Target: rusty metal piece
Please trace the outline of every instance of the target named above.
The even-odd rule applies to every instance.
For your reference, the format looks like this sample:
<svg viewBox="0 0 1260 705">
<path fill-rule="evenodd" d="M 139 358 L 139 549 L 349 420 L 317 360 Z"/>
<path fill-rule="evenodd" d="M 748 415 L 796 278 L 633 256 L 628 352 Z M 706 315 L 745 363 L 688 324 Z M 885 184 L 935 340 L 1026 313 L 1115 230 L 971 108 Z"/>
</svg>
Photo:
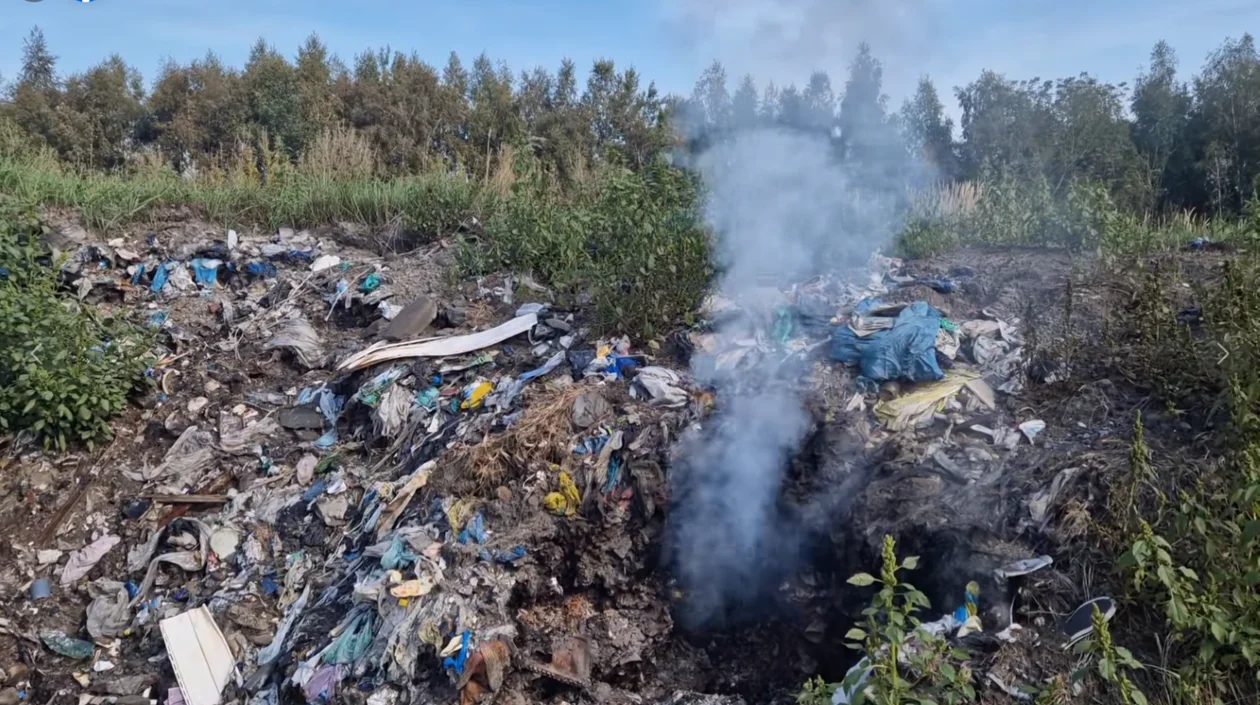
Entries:
<svg viewBox="0 0 1260 705">
<path fill-rule="evenodd" d="M 196 495 L 211 495 L 223 493 L 228 489 L 234 478 L 231 473 L 224 473 L 196 491 Z M 158 531 L 162 530 L 174 520 L 187 514 L 194 505 L 185 503 L 176 506 L 158 521 L 157 526 Z"/>
<path fill-rule="evenodd" d="M 522 665 L 526 669 L 568 685 L 588 690 L 590 686 L 591 657 L 589 640 L 583 636 L 572 638 L 574 645 L 570 648 L 557 652 L 552 655 L 550 664 L 542 664 L 535 661 L 526 659 Z"/>
</svg>

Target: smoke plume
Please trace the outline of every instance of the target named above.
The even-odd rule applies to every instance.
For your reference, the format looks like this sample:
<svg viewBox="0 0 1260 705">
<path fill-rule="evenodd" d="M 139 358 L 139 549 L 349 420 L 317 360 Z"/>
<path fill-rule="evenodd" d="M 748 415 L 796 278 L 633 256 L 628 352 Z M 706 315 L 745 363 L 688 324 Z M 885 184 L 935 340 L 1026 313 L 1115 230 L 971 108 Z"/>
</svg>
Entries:
<svg viewBox="0 0 1260 705">
<path fill-rule="evenodd" d="M 707 220 L 715 233 L 720 295 L 737 303 L 747 315 L 715 321 L 715 332 L 726 344 L 772 326 L 777 306 L 790 302 L 783 289 L 816 273 L 836 274 L 864 263 L 875 250 L 890 241 L 911 183 L 923 177 L 885 120 L 867 115 L 849 124 L 849 133 L 780 125 L 704 135 L 704 127 L 692 126 L 693 143 L 707 145 L 690 164 L 702 175 L 707 193 Z M 787 354 L 778 350 L 734 374 L 715 368 L 712 358 L 697 354 L 692 373 L 717 390 L 718 410 L 701 431 L 679 445 L 679 462 L 671 476 L 674 500 L 670 515 L 673 569 L 685 597 L 683 617 L 694 626 L 712 626 L 755 603 L 793 567 L 804 534 L 780 500 L 785 469 L 802 442 L 809 422 L 798 383 L 804 364 L 783 364 Z M 744 62 L 761 57 L 776 74 L 792 63 L 801 81 L 819 68 L 829 68 L 839 94 L 845 71 L 823 64 L 844 50 L 850 61 L 862 36 L 852 20 L 866 18 L 876 23 L 869 28 L 891 36 L 894 10 L 914 3 L 828 2 L 821 0 L 719 2 L 694 0 L 683 5 L 694 32 L 708 40 L 737 28 L 758 40 L 740 47 Z M 844 14 L 843 5 L 853 10 L 841 36 L 852 39 L 843 50 L 823 31 Z"/>
</svg>

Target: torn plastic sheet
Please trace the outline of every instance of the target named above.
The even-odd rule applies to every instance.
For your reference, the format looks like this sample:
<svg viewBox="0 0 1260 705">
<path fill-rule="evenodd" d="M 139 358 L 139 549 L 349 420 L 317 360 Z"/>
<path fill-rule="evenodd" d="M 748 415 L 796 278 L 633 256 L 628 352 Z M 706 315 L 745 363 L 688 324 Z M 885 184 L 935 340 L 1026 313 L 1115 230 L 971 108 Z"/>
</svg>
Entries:
<svg viewBox="0 0 1260 705">
<path fill-rule="evenodd" d="M 917 301 L 901 310 L 890 329 L 875 331 L 862 336 L 848 325 L 836 327 L 832 337 L 832 358 L 845 364 L 860 366 L 863 376 L 878 382 L 900 379 L 916 382 L 938 381 L 945 375 L 936 358 L 936 343 L 943 315 L 925 302 Z"/>
<path fill-rule="evenodd" d="M 478 544 L 484 543 L 488 537 L 484 525 L 484 519 L 481 513 L 477 511 L 469 520 L 462 531 L 458 534 L 458 541 L 462 544 L 467 544 L 472 541 Z"/>
<path fill-rule="evenodd" d="M 194 278 L 197 284 L 210 288 L 216 284 L 219 269 L 223 264 L 222 260 L 216 259 L 197 258 L 191 261 L 194 272 Z"/>
<path fill-rule="evenodd" d="M 169 277 L 168 266 L 173 263 L 163 263 L 158 265 L 154 272 L 150 288 L 153 293 L 160 293 L 168 283 Z"/>
<path fill-rule="evenodd" d="M 635 376 L 632 391 L 637 396 L 646 396 L 653 405 L 675 408 L 683 406 L 687 403 L 688 397 L 686 391 L 680 388 L 681 379 L 675 371 L 661 367 L 649 366 L 639 369 Z"/>
<path fill-rule="evenodd" d="M 342 676 L 342 666 L 334 664 L 325 666 L 319 670 L 305 682 L 301 685 L 303 694 L 308 704 L 315 705 L 330 702 L 335 696 L 337 688 Z"/>
<path fill-rule="evenodd" d="M 280 348 L 284 348 L 292 350 L 300 364 L 309 369 L 315 369 L 322 366 L 323 358 L 325 353 L 317 333 L 304 317 L 299 316 L 285 321 L 279 328 L 273 337 L 262 346 L 263 350 L 270 350 Z"/>
<path fill-rule="evenodd" d="M 71 553 L 69 559 L 63 569 L 60 580 L 62 586 L 70 585 L 87 575 L 111 549 L 121 542 L 121 537 L 114 535 L 106 535 L 76 551 Z"/>
<path fill-rule="evenodd" d="M 404 365 L 396 365 L 381 373 L 362 385 L 352 398 L 352 401 L 357 401 L 371 407 L 376 406 L 380 401 L 382 393 L 393 385 L 407 369 Z"/>
<path fill-rule="evenodd" d="M 187 519 L 198 529 L 198 536 L 195 540 L 198 548 L 194 550 L 174 551 L 153 557 L 149 562 L 145 577 L 130 604 L 133 607 L 144 601 L 156 580 L 159 567 L 161 563 L 170 563 L 188 572 L 199 572 L 205 568 L 207 555 L 209 550 L 208 544 L 210 532 L 209 527 L 201 521 L 194 519 Z"/>
<path fill-rule="evenodd" d="M 399 386 L 394 386 L 387 389 L 382 395 L 380 402 L 373 411 L 374 428 L 377 434 L 389 438 L 394 438 L 403 430 L 411 411 L 413 404 L 413 395 L 409 390 Z"/>
<path fill-rule="evenodd" d="M 310 595 L 310 585 L 307 584 L 300 596 L 287 611 L 277 628 L 271 644 L 259 650 L 257 657 L 257 663 L 261 666 L 269 664 L 276 660 L 280 655 L 286 651 L 286 642 L 290 631 L 305 609 Z"/>
<path fill-rule="evenodd" d="M 324 661 L 331 664 L 342 664 L 353 663 L 366 653 L 373 640 L 374 609 L 369 606 L 361 606 L 356 609 L 342 626 L 338 628 L 339 634 L 323 654 Z"/>
<path fill-rule="evenodd" d="M 201 430 L 195 424 L 185 429 L 164 456 L 161 464 L 154 468 L 146 468 L 136 472 L 125 470 L 124 475 L 133 480 L 145 482 L 175 477 L 177 483 L 187 485 L 197 480 L 203 472 L 209 469 L 214 462 L 213 443 L 213 433 Z"/>
<path fill-rule="evenodd" d="M 88 633 L 95 639 L 120 636 L 125 630 L 130 622 L 129 593 L 124 583 L 103 578 L 88 585 L 88 592 L 93 598 L 86 611 L 86 625 Z"/>
<path fill-rule="evenodd" d="M 324 416 L 326 423 L 326 429 L 323 435 L 314 442 L 317 447 L 325 449 L 332 447 L 338 441 L 337 423 L 345 403 L 344 398 L 338 396 L 330 389 L 324 386 L 313 389 L 309 388 L 302 390 L 297 399 L 297 405 L 307 405 L 314 404 Z"/>
<path fill-rule="evenodd" d="M 381 557 L 380 562 L 381 566 L 387 570 L 397 570 L 418 560 L 416 555 L 407 550 L 401 538 L 396 534 L 392 539 L 390 546 Z"/>
<path fill-rule="evenodd" d="M 521 382 L 527 382 L 538 377 L 545 375 L 558 368 L 564 362 L 565 354 L 562 350 L 554 354 L 540 367 L 521 374 L 517 379 Z"/>
</svg>

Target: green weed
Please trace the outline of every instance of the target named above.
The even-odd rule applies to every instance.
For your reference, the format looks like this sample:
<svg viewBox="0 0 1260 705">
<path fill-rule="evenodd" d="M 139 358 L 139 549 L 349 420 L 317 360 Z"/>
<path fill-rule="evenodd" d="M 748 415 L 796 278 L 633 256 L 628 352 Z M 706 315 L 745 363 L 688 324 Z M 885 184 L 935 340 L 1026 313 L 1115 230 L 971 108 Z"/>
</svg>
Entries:
<svg viewBox="0 0 1260 705">
<path fill-rule="evenodd" d="M 125 322 L 98 316 L 93 308 L 58 294 L 56 271 L 50 265 L 40 239 L 43 227 L 33 213 L 6 198 L 0 201 L 0 329 L 6 333 L 0 337 L 0 430 L 11 433 L 30 432 L 46 446 L 62 450 L 81 441 L 89 446 L 111 434 L 108 420 L 123 409 L 129 394 L 143 372 L 149 337 L 144 331 Z"/>
</svg>

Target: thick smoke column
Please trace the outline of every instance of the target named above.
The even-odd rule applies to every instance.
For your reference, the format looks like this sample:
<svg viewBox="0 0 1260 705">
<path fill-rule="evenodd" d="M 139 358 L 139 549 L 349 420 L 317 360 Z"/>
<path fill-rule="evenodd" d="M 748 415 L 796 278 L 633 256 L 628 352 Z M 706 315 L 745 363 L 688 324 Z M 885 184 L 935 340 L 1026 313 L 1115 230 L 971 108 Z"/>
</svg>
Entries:
<svg viewBox="0 0 1260 705">
<path fill-rule="evenodd" d="M 681 447 L 682 466 L 675 475 L 675 501 L 671 514 L 675 571 L 686 596 L 686 619 L 697 626 L 722 621 L 728 611 L 756 601 L 763 588 L 792 568 L 801 543 L 799 527 L 779 507 L 784 468 L 801 443 L 809 421 L 793 379 L 800 367 L 779 364 L 784 356 L 771 354 L 751 369 L 741 369 L 735 376 L 713 368 L 702 355 L 692 367 L 697 379 L 717 389 L 719 410 L 713 424 Z M 787 301 L 777 290 L 766 285 L 802 281 L 818 271 L 836 272 L 864 263 L 875 248 L 887 241 L 900 188 L 857 185 L 829 137 L 780 129 L 748 130 L 707 150 L 696 163 L 709 191 L 707 217 L 717 237 L 715 253 L 721 274 L 718 290 L 753 316 L 755 326 L 767 331 L 775 304 Z M 716 324 L 716 334 L 726 342 L 745 335 L 749 320 L 739 317 Z"/>
<path fill-rule="evenodd" d="M 788 302 L 774 287 L 802 281 L 813 273 L 834 273 L 864 263 L 873 251 L 889 242 L 913 175 L 918 175 L 882 118 L 851 124 L 851 134 L 828 134 L 826 130 L 765 127 L 718 135 L 692 135 L 710 146 L 691 163 L 702 175 L 708 193 L 707 218 L 716 235 L 720 293 L 757 319 L 755 327 L 768 331 L 775 304 Z M 675 497 L 671 513 L 673 568 L 685 596 L 684 617 L 694 626 L 713 625 L 754 603 L 792 567 L 801 544 L 801 530 L 780 506 L 784 470 L 801 443 L 809 421 L 793 379 L 800 372 L 780 365 L 784 355 L 770 354 L 759 365 L 732 375 L 713 370 L 712 360 L 699 355 L 693 370 L 699 380 L 717 388 L 719 411 L 706 428 L 679 446 L 679 463 L 671 477 Z M 753 31 L 792 39 L 783 22 L 817 15 L 824 6 L 814 0 L 779 3 L 743 1 L 734 3 Z M 748 336 L 748 319 L 716 322 L 716 334 L 725 341 Z M 755 50 L 765 51 L 775 68 L 795 55 L 778 41 L 763 41 Z M 688 20 L 727 3 L 693 1 L 683 5 L 693 11 Z M 821 66 L 799 63 L 801 77 Z M 828 7 L 849 5 L 869 9 L 867 4 L 838 2 Z M 856 51 L 856 40 L 847 47 L 850 60 Z M 715 10 L 714 21 L 732 19 Z"/>
</svg>

